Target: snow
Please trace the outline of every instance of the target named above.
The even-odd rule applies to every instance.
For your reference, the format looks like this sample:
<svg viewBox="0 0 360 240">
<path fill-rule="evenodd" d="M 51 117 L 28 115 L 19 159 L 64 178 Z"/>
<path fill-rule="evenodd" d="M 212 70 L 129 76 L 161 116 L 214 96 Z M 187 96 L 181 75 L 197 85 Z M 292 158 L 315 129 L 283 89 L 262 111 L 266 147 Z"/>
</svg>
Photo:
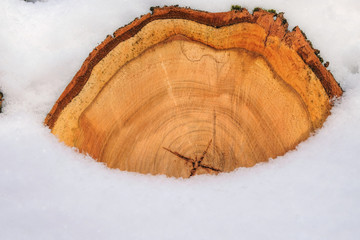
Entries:
<svg viewBox="0 0 360 240">
<path fill-rule="evenodd" d="M 240 2 L 224 0 L 175 1 L 141 0 L 122 1 L 114 0 L 54 0 L 31 2 L 16 0 L 1 0 L 0 5 L 0 86 L 6 100 L 0 119 L 0 239 L 219 239 L 358 239 L 360 232 L 360 73 L 360 2 L 356 0 L 307 1 L 274 0 L 258 1 L 244 0 Z M 44 118 L 91 50 L 109 34 L 141 15 L 149 12 L 149 6 L 176 4 L 209 11 L 227 11 L 233 3 L 252 9 L 257 6 L 284 11 L 291 28 L 298 24 L 326 60 L 330 62 L 330 69 L 345 91 L 344 97 L 338 100 L 323 128 L 288 154 L 250 168 L 240 168 L 233 172 L 212 176 L 197 176 L 187 180 L 137 174 L 110 169 L 88 157 L 80 154 L 59 142 L 42 123 Z"/>
</svg>

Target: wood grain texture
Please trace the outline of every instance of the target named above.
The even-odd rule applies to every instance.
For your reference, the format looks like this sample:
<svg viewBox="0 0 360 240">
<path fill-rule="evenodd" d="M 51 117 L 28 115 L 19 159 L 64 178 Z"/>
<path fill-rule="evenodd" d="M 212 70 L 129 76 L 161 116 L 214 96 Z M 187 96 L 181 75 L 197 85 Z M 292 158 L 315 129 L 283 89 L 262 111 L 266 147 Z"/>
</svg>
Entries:
<svg viewBox="0 0 360 240">
<path fill-rule="evenodd" d="M 242 166 L 249 167 L 259 162 L 282 155 L 302 141 L 323 124 L 330 111 L 332 98 L 341 96 L 342 91 L 332 76 L 320 62 L 309 42 L 297 26 L 291 33 L 287 29 L 287 24 L 281 13 L 274 21 L 274 14 L 261 10 L 251 14 L 246 10 L 223 13 L 210 13 L 175 7 L 158 8 L 115 32 L 114 37 L 110 36 L 91 53 L 46 118 L 45 122 L 60 140 L 85 152 L 110 167 L 124 170 L 186 178 L 197 174 L 227 172 Z"/>
</svg>

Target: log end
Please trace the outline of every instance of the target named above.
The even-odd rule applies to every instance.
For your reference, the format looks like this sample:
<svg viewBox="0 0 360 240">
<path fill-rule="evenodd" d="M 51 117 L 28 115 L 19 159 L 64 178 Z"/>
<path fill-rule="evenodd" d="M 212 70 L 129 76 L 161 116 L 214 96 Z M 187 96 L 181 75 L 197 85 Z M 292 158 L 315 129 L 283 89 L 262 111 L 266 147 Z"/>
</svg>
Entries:
<svg viewBox="0 0 360 240">
<path fill-rule="evenodd" d="M 287 22 L 282 13 L 257 9 L 252 15 L 244 8 L 222 13 L 212 13 L 171 6 L 162 8 L 153 8 L 151 14 L 144 15 L 116 31 L 113 36 L 108 36 L 89 56 L 62 94 L 46 118 L 45 123 L 59 139 L 68 145 L 76 148 L 110 167 L 122 170 L 187 178 L 198 174 L 228 172 L 240 167 L 248 167 L 286 153 L 308 137 L 314 130 L 322 126 L 330 112 L 333 98 L 342 96 L 342 90 L 331 74 L 321 62 L 316 51 L 298 27 L 289 32 Z"/>
</svg>

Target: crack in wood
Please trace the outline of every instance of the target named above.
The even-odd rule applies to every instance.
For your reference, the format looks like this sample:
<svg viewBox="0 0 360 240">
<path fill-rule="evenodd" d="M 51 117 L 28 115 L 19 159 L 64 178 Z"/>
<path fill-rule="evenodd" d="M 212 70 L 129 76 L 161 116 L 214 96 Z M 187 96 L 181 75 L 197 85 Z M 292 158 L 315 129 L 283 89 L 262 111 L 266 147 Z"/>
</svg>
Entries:
<svg viewBox="0 0 360 240">
<path fill-rule="evenodd" d="M 177 156 L 180 158 L 184 159 L 184 160 L 193 162 L 194 160 L 190 158 L 188 158 L 182 155 L 177 152 L 171 150 L 167 148 L 164 147 L 162 148 Z"/>
<path fill-rule="evenodd" d="M 211 139 L 208 144 L 206 150 L 205 150 L 200 158 L 199 163 L 201 163 L 201 162 L 204 158 L 207 153 L 208 150 L 212 142 L 212 139 Z"/>
<path fill-rule="evenodd" d="M 175 151 L 170 150 L 169 148 L 163 147 L 165 150 L 184 160 L 191 163 L 192 164 L 192 168 L 190 171 L 190 176 L 188 177 L 194 176 L 196 172 L 199 167 L 211 170 L 217 172 L 221 172 L 221 170 L 214 167 L 209 166 L 202 164 L 203 159 L 204 159 L 206 154 L 207 154 L 212 142 L 212 139 L 211 139 L 208 144 L 206 148 L 199 159 L 199 161 L 196 155 L 195 158 L 196 159 L 186 157 L 183 155 Z"/>
<path fill-rule="evenodd" d="M 217 172 L 221 172 L 222 171 L 216 168 L 201 164 L 200 167 L 212 170 Z"/>
<path fill-rule="evenodd" d="M 266 47 L 269 35 L 270 35 L 270 31 L 269 31 L 266 36 L 264 40 L 264 47 Z"/>
</svg>

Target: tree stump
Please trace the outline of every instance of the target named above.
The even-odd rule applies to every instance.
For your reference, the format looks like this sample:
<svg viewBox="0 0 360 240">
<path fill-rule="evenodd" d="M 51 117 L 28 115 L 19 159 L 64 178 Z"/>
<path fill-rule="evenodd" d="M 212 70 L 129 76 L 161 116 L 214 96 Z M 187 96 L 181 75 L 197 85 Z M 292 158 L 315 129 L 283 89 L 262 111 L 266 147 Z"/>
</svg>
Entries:
<svg viewBox="0 0 360 240">
<path fill-rule="evenodd" d="M 321 126 L 330 112 L 332 98 L 341 96 L 342 91 L 330 72 L 321 64 L 316 52 L 298 27 L 288 32 L 288 24 L 282 15 L 260 9 L 251 14 L 245 9 L 221 13 L 211 13 L 176 7 L 153 8 L 152 14 L 148 14 L 119 29 L 94 49 L 60 97 L 44 122 L 60 140 L 112 168 L 142 173 L 161 174 L 185 178 L 198 174 L 228 172 L 240 167 L 250 167 L 258 163 L 284 154 L 309 137 L 310 133 Z"/>
</svg>

